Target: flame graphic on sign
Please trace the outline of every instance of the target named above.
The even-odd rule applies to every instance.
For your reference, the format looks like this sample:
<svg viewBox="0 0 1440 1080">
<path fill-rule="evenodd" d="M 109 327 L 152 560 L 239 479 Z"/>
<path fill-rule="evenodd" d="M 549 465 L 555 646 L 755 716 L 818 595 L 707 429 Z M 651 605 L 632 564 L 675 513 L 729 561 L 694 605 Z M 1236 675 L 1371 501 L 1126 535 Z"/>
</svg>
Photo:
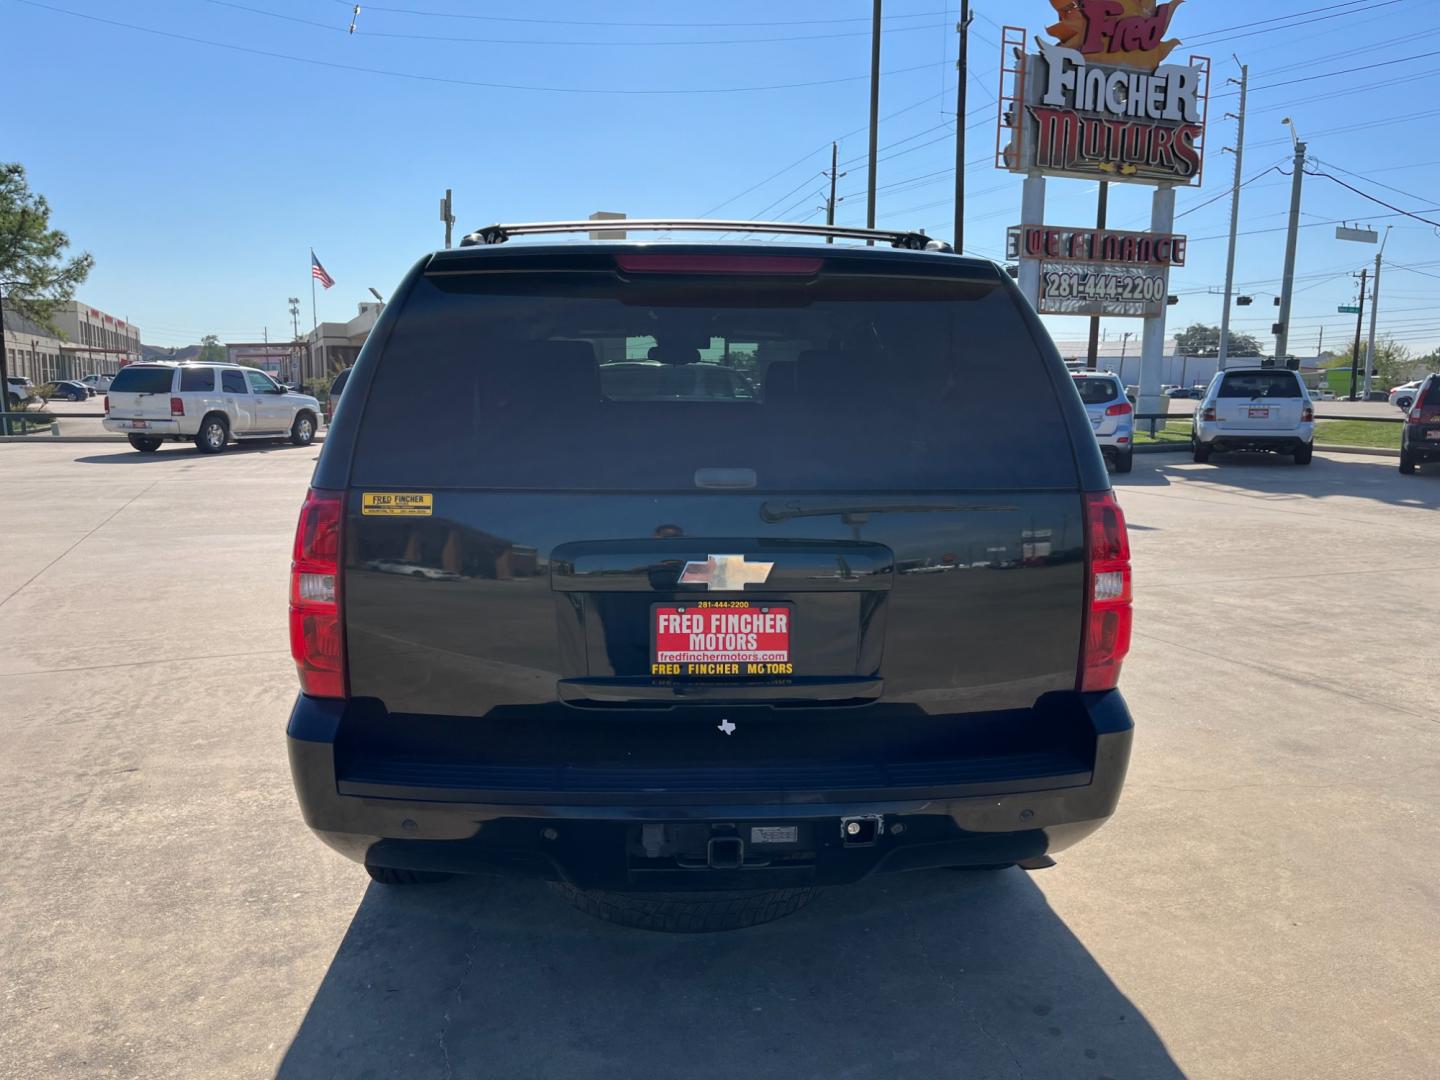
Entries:
<svg viewBox="0 0 1440 1080">
<path fill-rule="evenodd" d="M 1087 6 L 1093 15 L 1101 8 L 1109 9 L 1116 21 L 1137 18 L 1144 19 L 1171 16 L 1184 0 L 1172 0 L 1157 5 L 1156 0 L 1050 0 L 1061 20 L 1046 29 L 1061 47 L 1080 50 L 1088 31 Z M 1154 71 L 1181 42 L 1173 38 L 1160 42 L 1156 47 L 1139 51 L 1112 51 L 1086 54 L 1086 59 L 1093 63 Z"/>
</svg>

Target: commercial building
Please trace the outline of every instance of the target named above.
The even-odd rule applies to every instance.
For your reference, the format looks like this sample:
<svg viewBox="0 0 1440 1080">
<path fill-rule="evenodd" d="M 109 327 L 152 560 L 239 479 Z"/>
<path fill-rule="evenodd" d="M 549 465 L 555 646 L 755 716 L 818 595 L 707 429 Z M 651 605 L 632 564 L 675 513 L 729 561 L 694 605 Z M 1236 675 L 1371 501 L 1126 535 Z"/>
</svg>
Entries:
<svg viewBox="0 0 1440 1080">
<path fill-rule="evenodd" d="M 61 378 L 79 378 L 91 373 L 113 373 L 126 364 L 142 359 L 140 329 L 126 320 L 95 308 L 81 301 L 73 300 L 58 305 L 51 319 L 64 340 Z"/>
<path fill-rule="evenodd" d="M 354 364 L 360 350 L 374 326 L 383 308 L 380 302 L 367 301 L 357 304 L 357 315 L 345 323 L 323 322 L 305 336 L 305 352 L 300 358 L 303 368 L 299 377 L 288 381 L 307 383 L 327 383 L 334 374 Z"/>
<path fill-rule="evenodd" d="M 296 359 L 300 351 L 293 343 L 252 342 L 248 343 L 226 343 L 227 362 L 259 369 L 285 382 L 295 381 L 293 369 L 297 366 Z"/>
</svg>

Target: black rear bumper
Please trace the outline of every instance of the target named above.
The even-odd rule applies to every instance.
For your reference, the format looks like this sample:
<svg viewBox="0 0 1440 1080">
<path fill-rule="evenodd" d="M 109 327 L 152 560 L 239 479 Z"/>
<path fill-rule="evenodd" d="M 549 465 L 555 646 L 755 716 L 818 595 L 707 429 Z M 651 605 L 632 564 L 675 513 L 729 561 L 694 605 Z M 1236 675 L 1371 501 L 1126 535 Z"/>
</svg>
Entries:
<svg viewBox="0 0 1440 1080">
<path fill-rule="evenodd" d="M 508 868 L 586 887 L 625 890 L 744 889 L 852 882 L 873 873 L 938 866 L 1010 863 L 1060 851 L 1099 828 L 1116 807 L 1127 769 L 1133 725 L 1121 694 L 1048 694 L 1035 708 L 1004 715 L 1005 724 L 1035 724 L 1033 746 L 981 744 L 968 756 L 957 743 L 942 757 L 718 765 L 532 764 L 476 759 L 474 755 L 419 754 L 372 740 L 375 711 L 364 704 L 298 697 L 287 732 L 292 773 L 305 820 L 327 844 L 354 860 L 385 867 L 466 872 Z"/>
</svg>

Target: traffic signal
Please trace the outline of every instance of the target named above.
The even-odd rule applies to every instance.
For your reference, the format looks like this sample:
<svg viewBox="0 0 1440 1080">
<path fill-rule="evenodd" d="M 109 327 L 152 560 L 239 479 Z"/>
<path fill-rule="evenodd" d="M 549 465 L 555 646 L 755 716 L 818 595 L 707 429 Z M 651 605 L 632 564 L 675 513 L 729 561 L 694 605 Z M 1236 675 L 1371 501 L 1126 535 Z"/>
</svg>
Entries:
<svg viewBox="0 0 1440 1080">
<path fill-rule="evenodd" d="M 1181 301 L 1178 295 L 1169 295 L 1167 298 L 1167 305 L 1171 306 L 1176 305 Z"/>
<path fill-rule="evenodd" d="M 1253 297 L 1244 295 L 1236 296 L 1236 306 L 1251 306 L 1253 303 Z"/>
</svg>

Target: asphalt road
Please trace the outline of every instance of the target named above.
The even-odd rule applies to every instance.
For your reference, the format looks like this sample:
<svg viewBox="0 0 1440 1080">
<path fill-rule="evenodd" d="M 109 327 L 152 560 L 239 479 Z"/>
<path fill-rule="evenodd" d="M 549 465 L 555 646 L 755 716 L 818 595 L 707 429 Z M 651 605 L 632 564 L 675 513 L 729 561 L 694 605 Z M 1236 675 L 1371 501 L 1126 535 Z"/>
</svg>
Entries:
<svg viewBox="0 0 1440 1080">
<path fill-rule="evenodd" d="M 826 893 L 795 917 L 748 932 L 678 938 L 615 928 L 574 911 L 542 884 L 485 878 L 414 889 L 384 889 L 310 836 L 294 807 L 281 734 L 295 683 L 286 645 L 285 582 L 292 526 L 316 449 L 253 446 L 210 458 L 177 446 L 148 457 L 108 445 L 4 445 L 0 447 L 0 840 L 8 861 L 0 885 L 0 1077 L 229 1078 L 820 1078 L 1416 1078 L 1440 1076 L 1440 739 L 1432 593 L 1440 528 L 1440 473 L 1401 478 L 1390 461 L 1319 454 L 1309 469 L 1264 459 L 1198 467 L 1172 454 L 1141 458 L 1120 492 L 1132 524 L 1138 603 L 1136 642 L 1122 683 L 1139 723 L 1129 786 L 1114 821 L 1046 872 L 916 873 Z"/>
</svg>

